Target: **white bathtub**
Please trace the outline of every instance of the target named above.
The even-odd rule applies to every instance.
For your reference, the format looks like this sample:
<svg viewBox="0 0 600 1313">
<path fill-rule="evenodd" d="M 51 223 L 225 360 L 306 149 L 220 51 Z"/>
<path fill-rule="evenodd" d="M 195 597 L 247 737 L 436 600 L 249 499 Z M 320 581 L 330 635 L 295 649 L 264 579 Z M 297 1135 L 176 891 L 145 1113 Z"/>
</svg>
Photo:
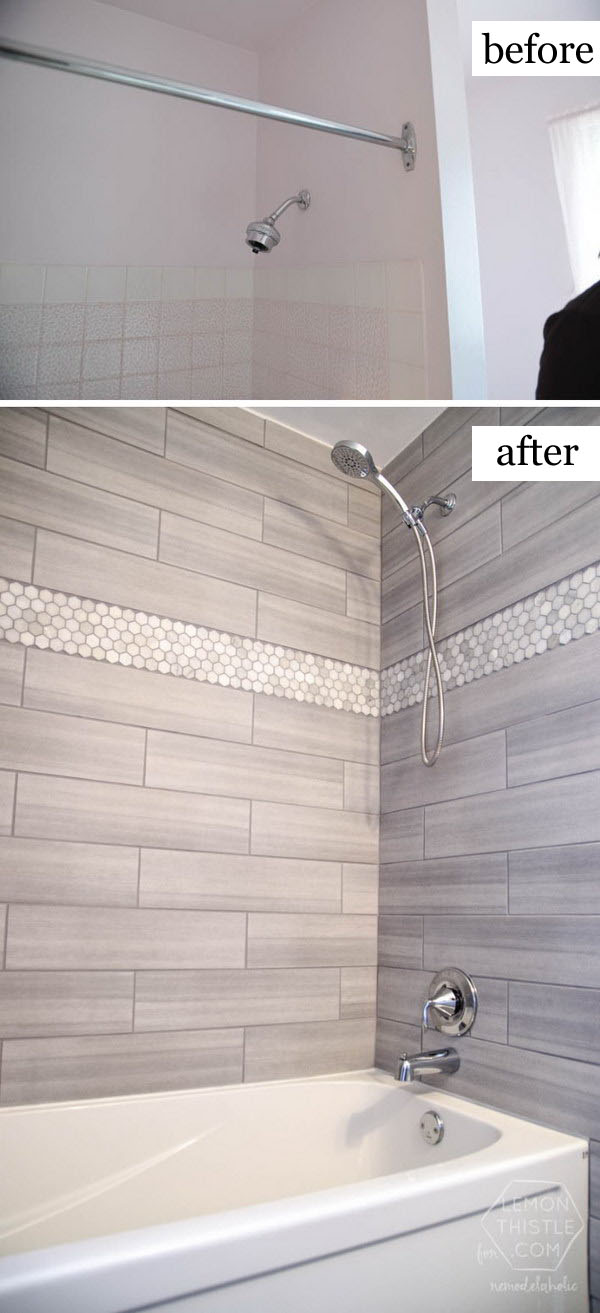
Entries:
<svg viewBox="0 0 600 1313">
<path fill-rule="evenodd" d="M 378 1071 L 332 1077 L 0 1110 L 0 1308 L 3 1313 L 109 1313 L 156 1308 L 182 1313 L 446 1313 L 518 1312 L 581 1313 L 587 1309 L 586 1227 L 566 1218 L 587 1217 L 587 1141 L 558 1133 L 420 1085 L 404 1087 Z M 484 1227 L 484 1215 L 504 1190 L 516 1203 L 509 1214 L 497 1207 L 486 1225 L 526 1226 L 526 1263 L 531 1256 L 531 1222 L 555 1223 L 536 1270 L 522 1271 L 522 1257 L 503 1258 Z M 437 1111 L 446 1126 L 442 1141 L 433 1147 L 424 1141 L 419 1123 L 428 1108 Z M 572 1237 L 570 1249 L 555 1271 L 538 1270 L 551 1264 Z"/>
</svg>

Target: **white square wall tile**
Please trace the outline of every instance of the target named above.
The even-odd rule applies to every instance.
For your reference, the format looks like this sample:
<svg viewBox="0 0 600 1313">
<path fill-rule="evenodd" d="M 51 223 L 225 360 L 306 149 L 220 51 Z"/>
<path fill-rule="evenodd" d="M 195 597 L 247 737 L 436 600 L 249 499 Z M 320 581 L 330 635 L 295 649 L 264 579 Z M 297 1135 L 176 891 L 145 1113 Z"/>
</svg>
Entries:
<svg viewBox="0 0 600 1313">
<path fill-rule="evenodd" d="M 83 379 L 100 379 L 120 375 L 121 369 L 121 339 L 111 341 L 99 341 L 86 344 L 83 355 L 82 374 Z"/>
<path fill-rule="evenodd" d="M 162 283 L 162 266 L 128 266 L 126 272 L 126 301 L 131 302 L 159 301 L 161 297 Z"/>
<path fill-rule="evenodd" d="M 123 300 L 125 295 L 126 271 L 125 266 L 94 266 L 88 268 L 87 287 L 87 302 L 119 302 Z"/>
<path fill-rule="evenodd" d="M 164 267 L 162 279 L 162 298 L 166 301 L 190 301 L 194 299 L 195 277 L 195 270 L 191 267 Z"/>
<path fill-rule="evenodd" d="M 38 265 L 1 264 L 0 269 L 0 304 L 35 304 L 42 301 L 45 277 L 45 266 Z"/>
<path fill-rule="evenodd" d="M 391 360 L 424 367 L 424 326 L 422 314 L 417 313 L 391 311 L 388 317 L 389 351 Z"/>
<path fill-rule="evenodd" d="M 225 274 L 225 292 L 226 298 L 251 298 L 253 294 L 253 285 L 254 273 L 252 269 L 247 269 L 239 268 L 237 269 L 226 269 Z"/>
<path fill-rule="evenodd" d="M 86 288 L 87 268 L 83 266 L 52 265 L 47 267 L 44 291 L 44 300 L 45 304 L 76 303 L 84 303 L 86 296 Z"/>
<path fill-rule="evenodd" d="M 422 269 L 419 261 L 399 261 L 386 264 L 386 279 L 387 301 L 388 307 L 395 310 L 416 311 L 422 310 L 423 301 Z"/>
<path fill-rule="evenodd" d="M 225 296 L 225 268 L 195 267 L 194 292 L 194 299 L 219 299 Z"/>
<path fill-rule="evenodd" d="M 350 264 L 324 266 L 320 272 L 320 278 L 323 302 L 335 306 L 352 306 L 355 302 L 355 282 L 354 267 Z"/>
<path fill-rule="evenodd" d="M 355 265 L 356 305 L 363 308 L 382 307 L 386 306 L 386 277 L 384 264 L 375 262 L 364 262 Z"/>
<path fill-rule="evenodd" d="M 9 345 L 3 347 L 0 357 L 0 388 L 3 399 L 15 399 L 21 396 L 21 388 L 35 385 L 36 371 L 38 356 L 37 346 L 31 345 Z"/>
<path fill-rule="evenodd" d="M 80 344 L 69 344 L 65 345 L 50 344 L 41 346 L 39 356 L 38 379 L 38 390 L 41 397 L 47 395 L 44 391 L 44 384 L 78 379 L 80 374 L 82 349 Z"/>
<path fill-rule="evenodd" d="M 400 362 L 390 361 L 390 384 L 389 395 L 392 400 L 420 400 L 427 398 L 427 385 L 425 369 L 416 366 Z"/>
</svg>

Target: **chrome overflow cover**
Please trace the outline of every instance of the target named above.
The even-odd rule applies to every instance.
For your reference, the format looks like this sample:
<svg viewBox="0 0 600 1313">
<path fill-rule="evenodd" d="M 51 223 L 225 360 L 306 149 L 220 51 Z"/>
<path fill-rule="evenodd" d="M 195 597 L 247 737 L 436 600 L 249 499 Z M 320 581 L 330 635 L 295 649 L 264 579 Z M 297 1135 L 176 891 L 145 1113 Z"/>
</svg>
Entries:
<svg viewBox="0 0 600 1313">
<path fill-rule="evenodd" d="M 436 1111 L 432 1110 L 428 1110 L 422 1117 L 420 1123 L 420 1127 L 423 1137 L 428 1144 L 433 1145 L 439 1144 L 444 1135 L 444 1124 L 442 1119 Z"/>
<path fill-rule="evenodd" d="M 458 1036 L 466 1034 L 474 1024 L 478 1006 L 477 992 L 474 982 L 465 972 L 455 967 L 446 967 L 434 976 L 430 984 L 427 998 L 423 1010 L 423 1026 L 427 1029 L 434 1029 L 447 1034 Z"/>
</svg>

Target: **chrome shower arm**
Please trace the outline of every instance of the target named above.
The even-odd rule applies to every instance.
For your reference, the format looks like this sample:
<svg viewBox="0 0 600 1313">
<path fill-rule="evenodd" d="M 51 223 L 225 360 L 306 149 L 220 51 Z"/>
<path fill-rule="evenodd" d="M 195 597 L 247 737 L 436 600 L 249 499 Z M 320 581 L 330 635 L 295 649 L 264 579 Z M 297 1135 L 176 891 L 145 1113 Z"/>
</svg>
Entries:
<svg viewBox="0 0 600 1313">
<path fill-rule="evenodd" d="M 287 209 L 296 204 L 302 209 L 307 209 L 310 202 L 310 194 L 303 190 L 295 195 L 288 198 L 265 219 L 265 222 L 274 223 Z"/>
</svg>

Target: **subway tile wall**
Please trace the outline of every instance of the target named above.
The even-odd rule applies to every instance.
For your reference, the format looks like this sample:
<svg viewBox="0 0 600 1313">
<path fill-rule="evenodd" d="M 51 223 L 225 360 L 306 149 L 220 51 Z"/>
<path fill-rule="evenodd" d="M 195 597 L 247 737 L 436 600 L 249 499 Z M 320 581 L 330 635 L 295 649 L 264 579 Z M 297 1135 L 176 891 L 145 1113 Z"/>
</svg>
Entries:
<svg viewBox="0 0 600 1313">
<path fill-rule="evenodd" d="M 0 573 L 21 583 L 0 643 L 0 1100 L 6 1103 L 106 1095 L 369 1066 L 373 1059 L 376 973 L 379 721 L 357 701 L 353 709 L 291 696 L 287 674 L 306 676 L 298 656 L 313 656 L 312 670 L 378 679 L 379 615 L 355 616 L 356 597 L 379 592 L 379 497 L 373 490 L 352 488 L 334 471 L 326 448 L 245 411 L 211 408 L 179 410 L 89 407 L 46 412 L 5 408 L 0 413 L 1 482 Z M 204 631 L 214 650 L 227 630 L 263 652 L 267 684 L 210 670 L 203 681 L 167 662 L 186 627 Z M 142 668 L 123 643 L 124 626 L 143 613 L 146 620 L 153 666 Z M 106 646 L 93 647 L 88 601 L 99 608 Z M 152 639 L 163 616 L 175 617 L 180 629 Z M 75 635 L 87 640 L 86 656 L 79 655 Z"/>
<path fill-rule="evenodd" d="M 387 471 L 409 500 L 438 491 L 456 491 L 458 508 L 447 520 L 430 513 L 429 526 L 438 551 L 440 582 L 440 633 L 445 637 L 507 609 L 518 619 L 520 600 L 534 593 L 536 605 L 569 573 L 555 627 L 528 660 L 518 638 L 498 669 L 468 669 L 448 692 L 446 746 L 434 771 L 422 766 L 417 751 L 421 707 L 415 703 L 393 712 L 394 663 L 409 659 L 423 643 L 423 620 L 411 540 L 390 504 L 383 507 L 382 570 L 383 685 L 390 705 L 381 722 L 382 835 L 381 840 L 377 1062 L 392 1071 L 400 1051 L 435 1047 L 435 1034 L 420 1030 L 421 1007 L 430 978 L 444 965 L 456 964 L 474 975 L 481 1000 L 473 1034 L 456 1042 L 462 1063 L 449 1088 L 503 1109 L 592 1138 L 592 1276 L 594 1296 L 600 1298 L 599 1104 L 600 1072 L 600 650 L 597 598 L 586 605 L 600 553 L 598 484 L 470 482 L 471 423 L 600 423 L 599 409 L 542 411 L 531 408 L 470 412 L 464 408 L 445 412 Z M 454 660 L 450 638 L 447 645 L 446 675 Z"/>
<path fill-rule="evenodd" d="M 103 399 L 318 398 L 419 398 L 427 395 L 421 265 L 416 262 L 402 261 L 391 264 L 368 263 L 286 270 L 264 266 L 241 269 L 0 265 L 0 396 L 6 399 Z"/>
</svg>

